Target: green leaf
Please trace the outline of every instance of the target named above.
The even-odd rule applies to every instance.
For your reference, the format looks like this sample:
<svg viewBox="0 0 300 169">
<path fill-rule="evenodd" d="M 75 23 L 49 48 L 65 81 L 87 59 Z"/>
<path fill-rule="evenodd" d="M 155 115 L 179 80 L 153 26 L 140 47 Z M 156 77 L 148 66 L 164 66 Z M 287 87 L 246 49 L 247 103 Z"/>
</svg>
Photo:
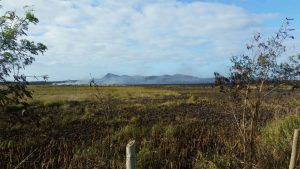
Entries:
<svg viewBox="0 0 300 169">
<path fill-rule="evenodd" d="M 25 15 L 27 20 L 30 22 L 35 24 L 39 22 L 38 18 L 36 18 L 32 12 L 33 11 L 27 11 Z"/>
</svg>

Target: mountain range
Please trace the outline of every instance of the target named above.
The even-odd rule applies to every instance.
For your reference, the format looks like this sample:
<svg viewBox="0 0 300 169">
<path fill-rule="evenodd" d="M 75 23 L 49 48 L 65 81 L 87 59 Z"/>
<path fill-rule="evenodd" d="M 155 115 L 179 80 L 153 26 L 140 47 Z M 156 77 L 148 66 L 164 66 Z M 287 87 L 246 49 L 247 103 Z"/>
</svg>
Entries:
<svg viewBox="0 0 300 169">
<path fill-rule="evenodd" d="M 180 74 L 171 75 L 151 76 L 136 76 L 122 75 L 118 75 L 110 73 L 108 73 L 103 77 L 99 79 L 94 79 L 94 83 L 104 85 L 140 85 L 161 84 L 207 84 L 214 83 L 214 79 L 212 78 L 201 78 L 193 76 Z M 90 84 L 91 80 L 87 80 L 74 80 L 58 82 L 54 83 L 56 85 L 86 85 Z"/>
</svg>

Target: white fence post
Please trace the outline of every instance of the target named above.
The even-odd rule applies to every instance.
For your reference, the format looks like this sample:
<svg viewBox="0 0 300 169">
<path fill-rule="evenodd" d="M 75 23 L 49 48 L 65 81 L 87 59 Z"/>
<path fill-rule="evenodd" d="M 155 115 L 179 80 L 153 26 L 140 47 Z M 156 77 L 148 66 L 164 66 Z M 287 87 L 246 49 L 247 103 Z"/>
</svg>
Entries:
<svg viewBox="0 0 300 169">
<path fill-rule="evenodd" d="M 295 169 L 297 165 L 297 156 L 299 152 L 298 153 L 299 149 L 299 143 L 298 145 L 299 141 L 300 129 L 295 129 L 294 132 L 293 143 L 292 147 L 292 151 L 290 160 L 289 169 Z"/>
<path fill-rule="evenodd" d="M 136 169 L 136 144 L 134 140 L 132 141 L 131 141 L 127 144 L 126 149 L 126 169 Z"/>
</svg>

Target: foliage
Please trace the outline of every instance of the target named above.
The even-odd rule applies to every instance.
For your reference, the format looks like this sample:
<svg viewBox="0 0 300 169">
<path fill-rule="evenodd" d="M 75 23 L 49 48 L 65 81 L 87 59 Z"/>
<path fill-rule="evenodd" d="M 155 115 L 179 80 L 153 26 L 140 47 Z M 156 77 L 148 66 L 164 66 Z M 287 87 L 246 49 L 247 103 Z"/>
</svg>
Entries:
<svg viewBox="0 0 300 169">
<path fill-rule="evenodd" d="M 197 157 L 194 164 L 193 163 L 193 168 L 198 169 L 205 169 L 203 168 L 210 169 L 217 169 L 217 167 L 214 162 L 210 161 L 206 159 L 202 152 L 198 152 L 197 155 Z"/>
<path fill-rule="evenodd" d="M 245 165 L 244 168 L 253 168 L 255 164 L 255 153 L 256 155 L 255 141 L 260 125 L 261 108 L 264 101 L 268 95 L 283 85 L 294 85 L 298 82 L 300 75 L 300 67 L 299 63 L 300 59 L 300 55 L 291 56 L 287 59 L 285 59 L 286 47 L 284 42 L 289 39 L 295 39 L 289 33 L 294 30 L 290 28 L 290 23 L 291 19 L 286 18 L 286 20 L 275 35 L 268 38 L 264 39 L 260 33 L 255 34 L 251 43 L 247 45 L 248 53 L 238 56 L 233 56 L 231 60 L 233 64 L 231 68 L 229 77 L 225 77 L 216 72 L 215 74 L 216 84 L 220 86 L 221 91 L 226 93 L 231 98 L 233 106 L 229 110 L 234 116 L 234 121 L 237 125 L 238 131 L 243 143 L 243 160 Z M 237 116 L 242 115 L 241 121 Z"/>
<path fill-rule="evenodd" d="M 40 43 L 36 43 L 25 38 L 27 34 L 30 24 L 36 24 L 40 21 L 34 15 L 32 10 L 27 9 L 23 17 L 18 16 L 15 11 L 8 11 L 3 14 L 0 18 L 0 26 L 1 30 L 0 35 L 0 83 L 2 84 L 0 90 L 0 107 L 3 108 L 9 104 L 14 103 L 18 104 L 23 103 L 23 99 L 27 97 L 31 97 L 31 94 L 26 88 L 27 83 L 25 75 L 21 73 L 22 69 L 25 69 L 25 67 L 33 63 L 34 59 L 33 55 L 43 54 L 47 48 L 44 44 Z"/>
<path fill-rule="evenodd" d="M 296 114 L 292 115 L 289 115 L 285 117 L 273 120 L 264 127 L 261 132 L 258 145 L 260 148 L 259 156 L 262 158 L 266 158 L 271 159 L 267 161 L 259 164 L 261 168 L 287 168 L 284 166 L 288 166 L 290 156 L 291 152 L 291 144 L 293 136 L 294 130 L 295 129 L 300 128 L 300 116 Z"/>
</svg>

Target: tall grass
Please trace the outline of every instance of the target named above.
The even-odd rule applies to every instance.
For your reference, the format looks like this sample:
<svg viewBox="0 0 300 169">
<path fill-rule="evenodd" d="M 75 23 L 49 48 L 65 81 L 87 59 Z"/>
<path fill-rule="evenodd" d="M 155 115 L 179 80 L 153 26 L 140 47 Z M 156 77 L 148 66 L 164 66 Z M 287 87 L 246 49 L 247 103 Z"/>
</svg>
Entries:
<svg viewBox="0 0 300 169">
<path fill-rule="evenodd" d="M 290 115 L 272 121 L 265 126 L 262 131 L 259 140 L 260 141 L 259 148 L 261 152 L 260 153 L 261 158 L 266 159 L 264 162 L 260 163 L 261 168 L 262 167 L 275 168 L 287 168 L 288 165 L 291 152 L 292 139 L 293 137 L 294 129 L 299 129 L 300 127 L 300 117 L 297 113 L 296 115 Z"/>
</svg>

